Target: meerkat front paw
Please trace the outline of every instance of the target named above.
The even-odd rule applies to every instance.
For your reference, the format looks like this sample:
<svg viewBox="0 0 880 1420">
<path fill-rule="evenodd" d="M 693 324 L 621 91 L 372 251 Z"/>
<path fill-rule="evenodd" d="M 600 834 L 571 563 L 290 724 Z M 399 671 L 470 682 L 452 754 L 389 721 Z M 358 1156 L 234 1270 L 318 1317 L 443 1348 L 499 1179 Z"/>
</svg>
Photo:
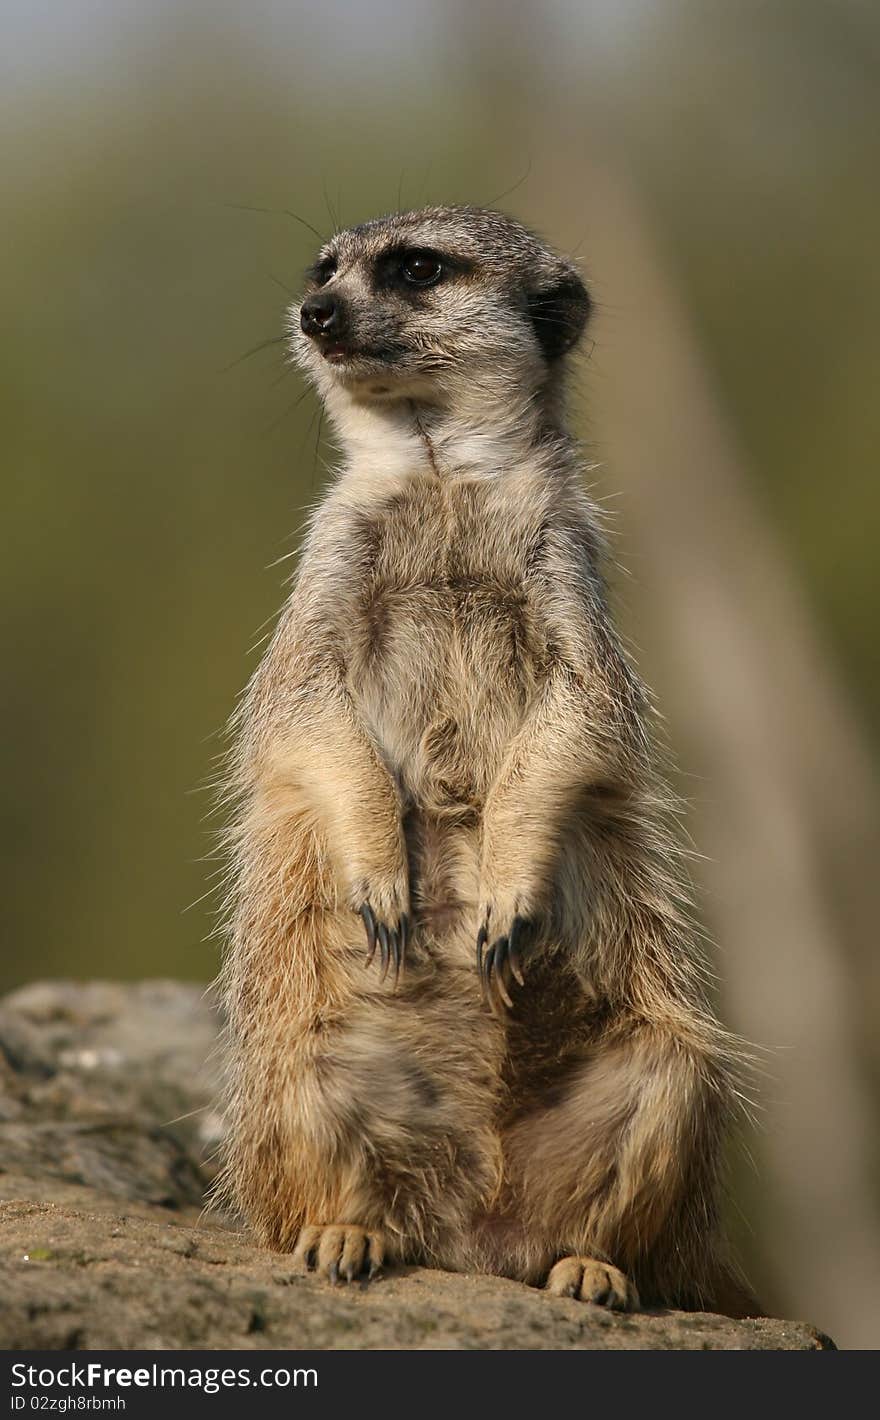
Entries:
<svg viewBox="0 0 880 1420">
<path fill-rule="evenodd" d="M 567 1256 L 558 1261 L 550 1271 L 546 1284 L 546 1290 L 557 1296 L 574 1298 L 614 1310 L 626 1311 L 639 1310 L 640 1302 L 636 1287 L 620 1270 L 611 1265 L 587 1257 Z"/>
<path fill-rule="evenodd" d="M 379 1230 L 368 1230 L 356 1225 L 334 1224 L 330 1225 L 307 1225 L 301 1230 L 293 1255 L 294 1264 L 304 1271 L 314 1271 L 334 1284 L 342 1280 L 350 1283 L 362 1275 L 371 1280 L 380 1274 L 385 1255 L 384 1235 Z"/>
<path fill-rule="evenodd" d="M 522 909 L 518 910 L 516 906 L 505 911 L 488 902 L 481 911 L 482 922 L 478 932 L 476 947 L 476 963 L 484 997 L 494 1010 L 495 994 L 508 1009 L 513 1007 L 513 1000 L 510 993 L 513 980 L 521 987 L 525 981 L 523 972 L 525 953 L 534 929 L 534 920 Z"/>
<path fill-rule="evenodd" d="M 368 945 L 366 965 L 371 965 L 378 947 L 381 965 L 380 982 L 384 980 L 393 961 L 395 985 L 403 969 L 410 930 L 409 916 L 405 913 L 398 918 L 395 926 L 391 926 L 385 921 L 377 917 L 369 900 L 365 900 L 358 910 L 364 922 Z"/>
<path fill-rule="evenodd" d="M 351 894 L 352 904 L 363 920 L 367 941 L 366 965 L 370 965 L 378 953 L 381 968 L 380 981 L 384 981 L 392 966 L 395 986 L 405 965 L 406 951 L 411 932 L 408 886 L 405 874 L 401 872 L 386 882 L 376 877 L 364 877 L 359 879 Z"/>
</svg>

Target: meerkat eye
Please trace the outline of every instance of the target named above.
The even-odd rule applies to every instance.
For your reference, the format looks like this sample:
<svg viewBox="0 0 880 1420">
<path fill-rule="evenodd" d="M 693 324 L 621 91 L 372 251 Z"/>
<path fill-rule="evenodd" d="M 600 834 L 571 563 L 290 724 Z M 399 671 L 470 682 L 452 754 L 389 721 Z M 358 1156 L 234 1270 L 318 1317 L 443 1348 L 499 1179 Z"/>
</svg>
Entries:
<svg viewBox="0 0 880 1420">
<path fill-rule="evenodd" d="M 410 251 L 405 254 L 401 263 L 401 271 L 406 281 L 413 285 L 420 286 L 429 286 L 435 284 L 443 273 L 443 265 L 440 259 L 433 253 L 425 251 Z"/>
<path fill-rule="evenodd" d="M 315 284 L 320 287 L 326 285 L 332 277 L 336 274 L 337 268 L 336 258 L 329 257 L 319 263 L 313 270 L 312 277 Z"/>
</svg>

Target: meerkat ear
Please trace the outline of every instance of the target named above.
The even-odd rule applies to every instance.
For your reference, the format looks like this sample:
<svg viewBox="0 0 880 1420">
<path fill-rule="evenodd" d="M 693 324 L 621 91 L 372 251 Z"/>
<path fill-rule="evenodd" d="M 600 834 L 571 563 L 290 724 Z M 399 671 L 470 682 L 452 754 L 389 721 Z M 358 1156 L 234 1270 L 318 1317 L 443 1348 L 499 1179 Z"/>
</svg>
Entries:
<svg viewBox="0 0 880 1420">
<path fill-rule="evenodd" d="M 591 300 L 581 277 L 573 267 L 565 266 L 557 274 L 556 279 L 540 286 L 529 294 L 527 301 L 528 312 L 534 327 L 536 337 L 547 360 L 552 361 L 569 352 L 581 337 L 591 310 Z"/>
</svg>

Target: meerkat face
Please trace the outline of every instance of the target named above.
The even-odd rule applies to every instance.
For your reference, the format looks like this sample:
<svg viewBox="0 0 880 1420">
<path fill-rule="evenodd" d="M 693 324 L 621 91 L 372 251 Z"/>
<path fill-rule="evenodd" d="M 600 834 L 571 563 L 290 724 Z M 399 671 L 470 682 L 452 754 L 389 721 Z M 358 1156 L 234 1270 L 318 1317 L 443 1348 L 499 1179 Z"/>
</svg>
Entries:
<svg viewBox="0 0 880 1420">
<path fill-rule="evenodd" d="M 358 400 L 421 399 L 440 404 L 466 381 L 483 387 L 494 371 L 509 390 L 512 378 L 526 394 L 540 387 L 575 345 L 586 323 L 590 302 L 578 270 L 514 220 L 496 211 L 464 207 L 434 207 L 378 219 L 336 235 L 323 247 L 308 274 L 303 300 L 290 309 L 291 344 L 295 357 L 323 394 L 344 390 Z"/>
</svg>

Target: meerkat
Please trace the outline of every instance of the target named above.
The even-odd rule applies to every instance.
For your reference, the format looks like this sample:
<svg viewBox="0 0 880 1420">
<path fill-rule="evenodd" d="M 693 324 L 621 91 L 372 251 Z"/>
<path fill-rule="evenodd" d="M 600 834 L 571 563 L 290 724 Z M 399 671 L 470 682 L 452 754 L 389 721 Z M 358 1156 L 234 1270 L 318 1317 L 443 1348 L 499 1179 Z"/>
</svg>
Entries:
<svg viewBox="0 0 880 1420">
<path fill-rule="evenodd" d="M 502 1275 L 609 1308 L 718 1305 L 729 1269 L 718 1225 L 719 1159 L 734 1101 L 736 1052 L 707 1005 L 671 814 L 675 803 L 658 770 L 648 698 L 608 614 L 601 527 L 566 420 L 565 371 L 592 309 L 579 269 L 506 214 L 472 207 L 435 207 L 382 218 L 337 234 L 321 250 L 289 319 L 290 350 L 324 402 L 343 459 L 335 481 L 310 520 L 291 595 L 238 714 L 231 787 L 238 807 L 230 834 L 230 941 L 222 979 L 229 1024 L 228 1140 L 221 1189 L 251 1224 L 260 1243 L 333 1280 L 350 1280 L 398 1261 Z"/>
</svg>

